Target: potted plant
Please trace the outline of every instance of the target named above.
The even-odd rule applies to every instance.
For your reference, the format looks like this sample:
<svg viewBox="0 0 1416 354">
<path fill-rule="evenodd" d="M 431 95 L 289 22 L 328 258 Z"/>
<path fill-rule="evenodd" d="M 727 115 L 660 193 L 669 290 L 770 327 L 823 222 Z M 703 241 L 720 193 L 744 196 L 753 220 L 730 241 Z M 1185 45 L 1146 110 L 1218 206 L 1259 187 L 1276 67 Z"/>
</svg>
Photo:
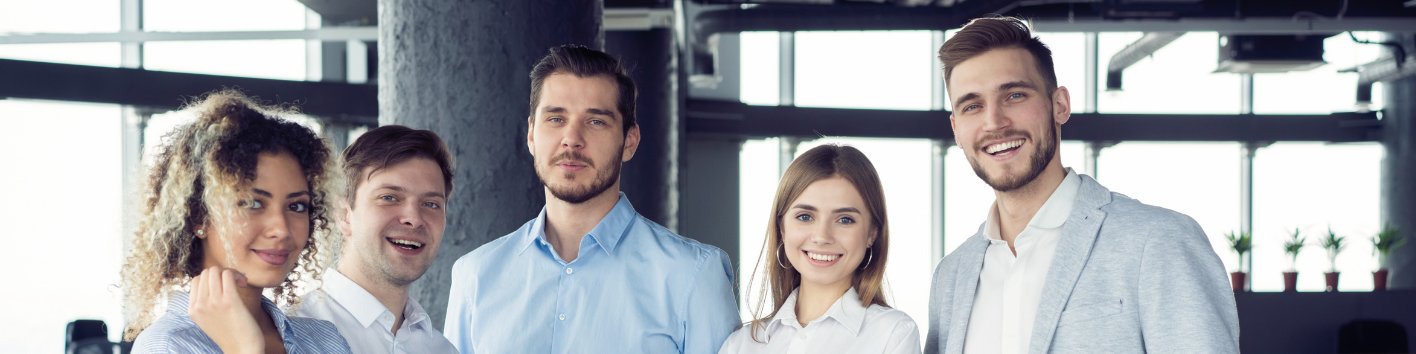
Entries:
<svg viewBox="0 0 1416 354">
<path fill-rule="evenodd" d="M 1345 236 L 1338 236 L 1329 228 L 1326 237 L 1321 240 L 1322 247 L 1326 249 L 1330 265 L 1329 271 L 1325 273 L 1326 291 L 1332 292 L 1336 292 L 1338 287 L 1339 273 L 1336 267 L 1336 259 L 1338 255 L 1345 247 Z"/>
<path fill-rule="evenodd" d="M 1229 246 L 1238 255 L 1238 260 L 1237 271 L 1231 273 L 1231 277 L 1232 287 L 1235 292 L 1243 292 L 1246 287 L 1246 277 L 1245 266 L 1247 258 L 1245 257 L 1252 248 L 1252 238 L 1250 232 L 1230 232 L 1225 235 L 1228 240 Z"/>
<path fill-rule="evenodd" d="M 1302 236 L 1300 230 L 1295 228 L 1290 235 L 1290 237 L 1283 245 L 1284 251 L 1289 259 L 1287 271 L 1283 272 L 1284 288 L 1284 292 L 1292 292 L 1296 291 L 1296 285 L 1298 274 L 1296 268 L 1297 259 L 1302 249 L 1306 244 L 1306 237 Z"/>
<path fill-rule="evenodd" d="M 1388 257 L 1391 251 L 1399 247 L 1405 242 L 1396 228 L 1388 225 L 1372 239 L 1374 251 L 1378 257 L 1378 269 L 1374 273 L 1374 291 L 1385 291 L 1388 275 Z"/>
</svg>

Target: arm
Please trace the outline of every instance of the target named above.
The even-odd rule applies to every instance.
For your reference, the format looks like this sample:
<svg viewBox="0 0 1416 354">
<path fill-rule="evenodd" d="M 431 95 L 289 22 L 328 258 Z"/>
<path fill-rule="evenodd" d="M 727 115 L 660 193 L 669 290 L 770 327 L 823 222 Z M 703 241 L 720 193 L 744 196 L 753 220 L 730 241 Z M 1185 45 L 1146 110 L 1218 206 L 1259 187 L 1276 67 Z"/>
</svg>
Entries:
<svg viewBox="0 0 1416 354">
<path fill-rule="evenodd" d="M 188 312 L 190 317 L 204 333 L 226 353 L 262 353 L 264 349 L 264 337 L 255 319 L 244 305 L 237 291 L 238 287 L 246 287 L 245 277 L 236 270 L 213 267 L 205 270 L 192 280 Z"/>
<path fill-rule="evenodd" d="M 1239 353 L 1239 327 L 1235 301 L 1222 264 L 1199 225 L 1187 216 L 1176 214 L 1174 219 L 1158 227 L 1147 241 L 1143 251 L 1139 275 L 1139 311 L 1143 340 L 1148 353 Z"/>
<path fill-rule="evenodd" d="M 942 289 L 943 280 L 942 275 L 946 273 L 945 268 L 946 268 L 947 258 L 937 265 L 932 278 L 932 283 L 929 304 L 928 319 L 930 326 L 927 332 L 924 353 L 941 353 L 947 341 L 945 337 L 948 331 L 947 323 L 941 321 L 944 308 L 942 303 L 944 296 Z"/>
<path fill-rule="evenodd" d="M 904 318 L 896 323 L 890 334 L 890 338 L 883 353 L 894 354 L 917 354 L 921 353 L 919 332 L 916 323 L 906 315 L 902 314 Z"/>
<path fill-rule="evenodd" d="M 741 325 L 733 288 L 731 262 L 724 252 L 716 248 L 709 248 L 699 252 L 700 264 L 694 277 L 683 320 L 685 324 L 683 353 L 708 354 L 717 353 L 729 335 Z"/>
<path fill-rule="evenodd" d="M 463 263 L 463 259 L 459 259 L 452 268 L 451 281 L 444 329 L 443 334 L 460 353 L 470 354 L 475 352 L 471 336 L 471 325 L 470 320 L 472 313 L 470 297 L 472 292 L 464 290 L 470 287 L 466 282 L 475 280 L 474 272 L 467 269 L 468 265 Z"/>
</svg>

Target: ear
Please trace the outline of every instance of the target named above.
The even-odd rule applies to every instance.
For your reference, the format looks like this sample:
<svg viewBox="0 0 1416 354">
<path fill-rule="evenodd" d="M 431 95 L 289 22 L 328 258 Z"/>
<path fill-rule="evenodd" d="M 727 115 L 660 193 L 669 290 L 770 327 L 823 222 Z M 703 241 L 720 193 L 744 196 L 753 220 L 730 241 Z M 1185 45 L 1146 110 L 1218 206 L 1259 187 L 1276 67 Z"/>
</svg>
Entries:
<svg viewBox="0 0 1416 354">
<path fill-rule="evenodd" d="M 626 135 L 622 155 L 622 162 L 627 162 L 632 159 L 636 152 L 641 139 L 641 134 L 639 125 L 637 124 L 630 128 Z"/>
<path fill-rule="evenodd" d="M 341 237 L 347 241 L 352 237 L 352 228 L 350 221 L 353 216 L 353 203 L 347 201 L 342 205 L 343 209 L 343 217 L 338 220 L 337 224 L 341 233 Z M 349 196 L 349 198 L 353 198 L 353 196 Z"/>
<path fill-rule="evenodd" d="M 1054 122 L 1059 125 L 1065 124 L 1070 118 L 1070 97 L 1069 92 L 1066 87 L 1059 86 L 1054 92 L 1052 96 L 1053 106 Z"/>
<path fill-rule="evenodd" d="M 527 130 L 526 145 L 530 154 L 534 157 L 535 156 L 534 143 L 534 115 L 532 115 L 527 117 Z"/>
</svg>

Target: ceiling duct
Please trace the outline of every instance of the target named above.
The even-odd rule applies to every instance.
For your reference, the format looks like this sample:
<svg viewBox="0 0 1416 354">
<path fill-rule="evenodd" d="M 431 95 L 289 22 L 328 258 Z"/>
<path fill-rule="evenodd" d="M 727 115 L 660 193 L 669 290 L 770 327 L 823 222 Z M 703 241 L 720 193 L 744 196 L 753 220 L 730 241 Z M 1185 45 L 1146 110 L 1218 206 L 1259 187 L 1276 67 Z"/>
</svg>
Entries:
<svg viewBox="0 0 1416 354">
<path fill-rule="evenodd" d="M 1323 59 L 1323 40 L 1332 34 L 1318 34 L 1316 35 L 1221 35 L 1219 41 L 1220 46 L 1218 66 L 1215 72 L 1246 73 L 1276 73 L 1309 70 L 1327 64 Z"/>
</svg>

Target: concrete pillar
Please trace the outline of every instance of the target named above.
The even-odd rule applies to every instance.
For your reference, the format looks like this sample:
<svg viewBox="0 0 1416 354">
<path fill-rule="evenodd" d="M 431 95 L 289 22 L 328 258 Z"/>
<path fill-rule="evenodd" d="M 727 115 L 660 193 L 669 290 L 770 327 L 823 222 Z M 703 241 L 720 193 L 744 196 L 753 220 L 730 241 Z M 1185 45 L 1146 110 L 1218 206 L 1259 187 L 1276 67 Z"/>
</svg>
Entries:
<svg viewBox="0 0 1416 354">
<path fill-rule="evenodd" d="M 1394 250 L 1389 259 L 1389 287 L 1393 289 L 1416 289 L 1416 76 L 1383 83 L 1385 94 L 1385 108 L 1383 116 L 1382 141 L 1385 152 L 1381 168 L 1381 219 L 1383 223 L 1397 227 L 1406 239 L 1405 245 Z"/>
<path fill-rule="evenodd" d="M 426 308 L 436 329 L 443 327 L 452 262 L 484 243 L 511 232 L 535 215 L 544 204 L 541 184 L 536 179 L 525 143 L 529 87 L 528 71 L 553 46 L 570 43 L 602 48 L 602 2 L 598 0 L 506 0 L 484 1 L 433 0 L 378 0 L 378 68 L 380 124 L 398 124 L 437 132 L 448 144 L 457 161 L 456 188 L 449 201 L 447 226 L 437 259 L 424 276 L 412 286 L 411 295 Z"/>
<path fill-rule="evenodd" d="M 679 111 L 676 50 L 672 30 L 663 28 L 641 31 L 615 31 L 606 33 L 605 51 L 618 58 L 628 70 L 638 89 L 637 122 L 641 130 L 641 143 L 636 155 L 621 171 L 621 189 L 640 214 L 671 229 L 677 230 L 678 184 Z"/>
</svg>

